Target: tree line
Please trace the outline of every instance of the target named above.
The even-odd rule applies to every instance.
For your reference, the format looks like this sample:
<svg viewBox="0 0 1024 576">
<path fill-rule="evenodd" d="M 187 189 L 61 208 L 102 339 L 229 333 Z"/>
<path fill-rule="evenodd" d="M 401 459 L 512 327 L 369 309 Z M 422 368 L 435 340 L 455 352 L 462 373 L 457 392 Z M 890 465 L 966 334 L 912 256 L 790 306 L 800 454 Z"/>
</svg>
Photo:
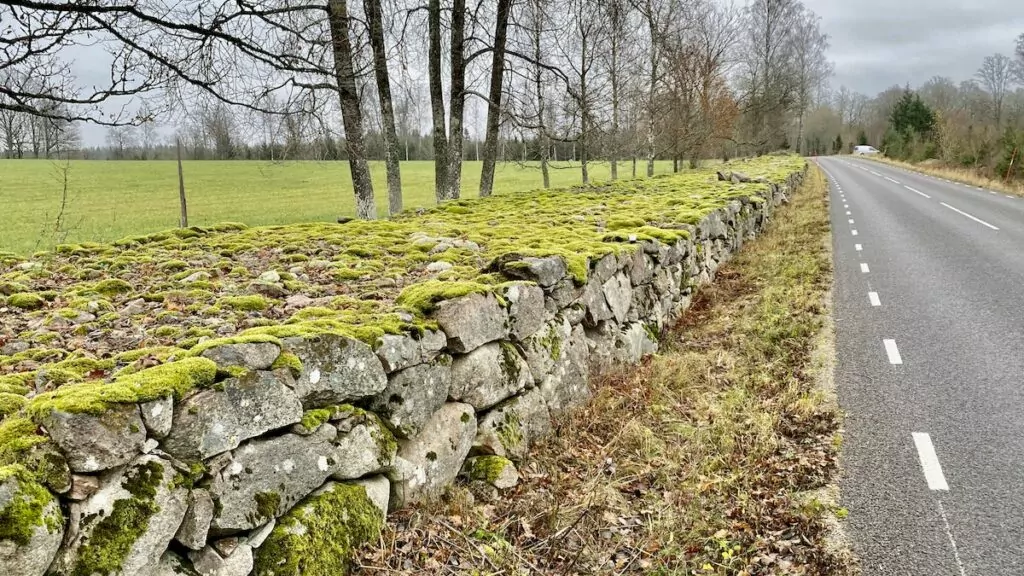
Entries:
<svg viewBox="0 0 1024 576">
<path fill-rule="evenodd" d="M 464 160 L 478 158 L 483 164 L 478 194 L 491 194 L 496 162 L 516 160 L 536 164 L 547 187 L 551 161 L 575 159 L 584 184 L 594 162 L 610 163 L 612 178 L 653 172 L 656 159 L 695 164 L 702 158 L 757 154 L 783 148 L 808 152 L 810 117 L 829 96 L 828 40 L 816 15 L 798 0 L 755 0 L 742 8 L 709 0 L 291 0 L 184 2 L 165 0 L 74 0 L 60 4 L 14 0 L 0 5 L 0 19 L 12 32 L 0 35 L 0 113 L 23 123 L 41 123 L 73 134 L 75 124 L 82 121 L 108 126 L 106 146 L 82 151 L 71 136 L 56 148 L 110 158 L 165 157 L 179 143 L 191 158 L 332 159 L 348 160 L 359 218 L 377 214 L 368 160 L 386 162 L 389 212 L 401 211 L 401 159 L 433 159 L 437 201 L 459 198 Z M 107 84 L 80 82 L 64 55 L 83 46 L 101 47 L 111 62 Z M 17 131 L 0 134 L 6 156 L 47 156 L 41 148 L 26 152 Z M 158 119 L 176 126 L 175 134 L 162 134 L 155 127 Z"/>
<path fill-rule="evenodd" d="M 958 81 L 945 76 L 935 76 L 919 86 L 893 86 L 872 97 L 840 87 L 808 114 L 809 148 L 818 154 L 837 149 L 848 152 L 850 145 L 867 144 L 875 146 L 894 158 L 913 161 L 936 160 L 948 165 L 974 169 L 996 178 L 1022 178 L 1024 174 L 1020 167 L 1024 146 L 1024 33 L 1016 39 L 1015 52 L 1009 56 L 998 53 L 984 58 L 973 77 Z"/>
</svg>

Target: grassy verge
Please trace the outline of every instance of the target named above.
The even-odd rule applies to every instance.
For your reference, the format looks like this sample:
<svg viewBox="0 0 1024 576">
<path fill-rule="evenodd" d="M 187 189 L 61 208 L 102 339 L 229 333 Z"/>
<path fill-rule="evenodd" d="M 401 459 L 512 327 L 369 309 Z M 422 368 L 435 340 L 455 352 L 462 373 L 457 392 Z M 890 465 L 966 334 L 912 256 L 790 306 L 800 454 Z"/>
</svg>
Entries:
<svg viewBox="0 0 1024 576">
<path fill-rule="evenodd" d="M 599 383 L 596 398 L 588 407 L 559 422 L 557 433 L 533 452 L 519 487 L 496 503 L 480 504 L 458 487 L 435 509 L 404 512 L 395 517 L 380 546 L 369 550 L 362 560 L 364 573 L 582 574 L 599 573 L 695 574 L 847 574 L 852 563 L 836 533 L 841 511 L 830 500 L 839 444 L 839 415 L 830 390 L 832 339 L 829 299 L 832 274 L 825 183 L 813 167 L 807 183 L 779 213 L 770 231 L 744 249 L 720 274 L 714 286 L 703 290 L 680 325 L 664 338 L 662 353 L 640 367 Z"/>
<path fill-rule="evenodd" d="M 940 164 L 910 163 L 882 157 L 869 157 L 873 160 L 961 183 L 992 190 L 1001 191 L 1005 193 L 1024 197 L 1024 185 L 1013 182 L 1007 183 L 1000 179 L 992 179 L 982 175 L 971 169 L 950 167 Z"/>
</svg>

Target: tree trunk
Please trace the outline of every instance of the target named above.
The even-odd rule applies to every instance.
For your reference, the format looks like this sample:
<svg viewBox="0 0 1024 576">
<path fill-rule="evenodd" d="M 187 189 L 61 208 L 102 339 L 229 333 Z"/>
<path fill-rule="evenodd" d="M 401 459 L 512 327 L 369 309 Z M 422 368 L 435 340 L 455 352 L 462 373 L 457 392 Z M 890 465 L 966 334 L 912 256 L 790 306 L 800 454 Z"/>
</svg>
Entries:
<svg viewBox="0 0 1024 576">
<path fill-rule="evenodd" d="M 435 195 L 438 203 L 445 201 L 448 187 L 448 144 L 443 91 L 441 76 L 441 13 L 440 0 L 430 0 L 428 8 L 429 48 L 428 59 L 429 81 L 429 88 L 431 100 L 435 174 Z"/>
<path fill-rule="evenodd" d="M 492 56 L 492 65 L 486 131 L 479 197 L 486 197 L 492 194 L 495 169 L 503 87 L 505 56 L 508 23 L 512 0 L 498 0 L 495 30 L 495 38 Z"/>
<path fill-rule="evenodd" d="M 347 9 L 347 0 L 328 0 L 329 22 L 336 75 L 350 169 L 355 197 L 357 218 L 373 220 L 376 216 L 376 207 L 372 181 L 366 157 L 365 146 L 362 128 L 362 119 L 359 96 L 356 85 L 352 56 L 352 48 L 349 36 L 349 17 Z"/>
<path fill-rule="evenodd" d="M 450 105 L 446 199 L 456 199 L 460 198 L 463 155 L 465 96 L 465 30 L 466 0 L 454 0 L 452 10 L 451 27 L 450 90 Z"/>
<path fill-rule="evenodd" d="M 403 207 L 400 162 L 399 156 L 400 152 L 386 56 L 386 49 L 383 31 L 383 21 L 380 2 L 372 1 L 365 3 L 371 43 L 374 56 L 374 67 L 382 116 L 389 203 L 389 214 L 393 216 L 401 212 Z"/>
<path fill-rule="evenodd" d="M 183 174 L 181 146 L 180 137 L 176 139 L 177 167 L 179 183 L 180 223 L 181 228 L 188 228 L 188 218 L 186 196 Z"/>
<path fill-rule="evenodd" d="M 619 69 L 619 44 L 622 32 L 621 7 L 618 0 L 613 0 L 612 7 L 611 64 L 610 77 L 612 96 L 612 113 L 611 152 L 610 175 L 612 180 L 618 179 L 618 164 L 620 121 Z"/>
<path fill-rule="evenodd" d="M 547 133 L 546 120 L 546 110 L 543 85 L 542 50 L 542 33 L 544 22 L 541 12 L 541 0 L 534 0 L 534 29 L 533 44 L 535 65 L 534 72 L 534 86 L 538 109 L 538 140 L 540 151 L 540 162 L 544 189 L 550 188 L 549 160 L 551 152 L 551 144 Z"/>
</svg>

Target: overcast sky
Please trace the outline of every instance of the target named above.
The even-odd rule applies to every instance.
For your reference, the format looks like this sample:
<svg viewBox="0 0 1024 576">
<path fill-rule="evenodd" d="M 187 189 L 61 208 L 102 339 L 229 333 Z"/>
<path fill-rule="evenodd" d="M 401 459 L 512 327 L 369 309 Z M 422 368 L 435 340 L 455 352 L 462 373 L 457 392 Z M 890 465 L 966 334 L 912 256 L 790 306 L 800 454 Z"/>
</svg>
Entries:
<svg viewBox="0 0 1024 576">
<path fill-rule="evenodd" d="M 821 16 L 823 28 L 831 37 L 830 59 L 835 63 L 834 87 L 843 86 L 873 96 L 893 84 L 918 86 L 934 75 L 948 76 L 958 82 L 972 76 L 985 56 L 998 52 L 1012 56 L 1016 37 L 1024 31 L 1024 0 L 804 0 L 805 5 Z"/>
</svg>

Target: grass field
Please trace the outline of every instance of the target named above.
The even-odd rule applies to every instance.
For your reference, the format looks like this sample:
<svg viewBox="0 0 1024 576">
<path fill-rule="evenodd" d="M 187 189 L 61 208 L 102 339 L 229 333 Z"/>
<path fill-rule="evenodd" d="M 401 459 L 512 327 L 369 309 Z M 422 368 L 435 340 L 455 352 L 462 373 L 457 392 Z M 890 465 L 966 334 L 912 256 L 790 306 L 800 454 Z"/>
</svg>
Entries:
<svg viewBox="0 0 1024 576">
<path fill-rule="evenodd" d="M 170 161 L 72 161 L 67 165 L 68 201 L 60 231 L 54 231 L 62 196 L 64 163 L 45 160 L 0 160 L 0 204 L 4 223 L 0 228 L 0 250 L 24 254 L 65 242 L 103 241 L 175 227 L 178 222 L 178 191 L 176 164 Z M 190 224 L 200 226 L 227 221 L 259 225 L 331 220 L 355 214 L 348 165 L 342 162 L 185 161 L 184 170 L 189 206 Z M 425 161 L 402 163 L 405 208 L 429 206 L 434 203 L 433 163 Z M 495 192 L 501 193 L 542 187 L 539 168 L 510 163 L 497 166 Z M 580 169 L 563 162 L 551 171 L 552 187 L 580 184 Z M 476 197 L 482 163 L 466 162 L 463 169 L 463 197 Z M 387 208 L 384 163 L 372 163 L 379 211 L 384 215 Z M 594 164 L 591 168 L 591 179 L 608 179 L 609 165 Z M 671 162 L 657 162 L 656 173 L 671 172 Z M 627 162 L 620 167 L 620 175 L 629 175 L 632 167 Z M 641 174 L 646 166 L 638 165 Z"/>
</svg>

